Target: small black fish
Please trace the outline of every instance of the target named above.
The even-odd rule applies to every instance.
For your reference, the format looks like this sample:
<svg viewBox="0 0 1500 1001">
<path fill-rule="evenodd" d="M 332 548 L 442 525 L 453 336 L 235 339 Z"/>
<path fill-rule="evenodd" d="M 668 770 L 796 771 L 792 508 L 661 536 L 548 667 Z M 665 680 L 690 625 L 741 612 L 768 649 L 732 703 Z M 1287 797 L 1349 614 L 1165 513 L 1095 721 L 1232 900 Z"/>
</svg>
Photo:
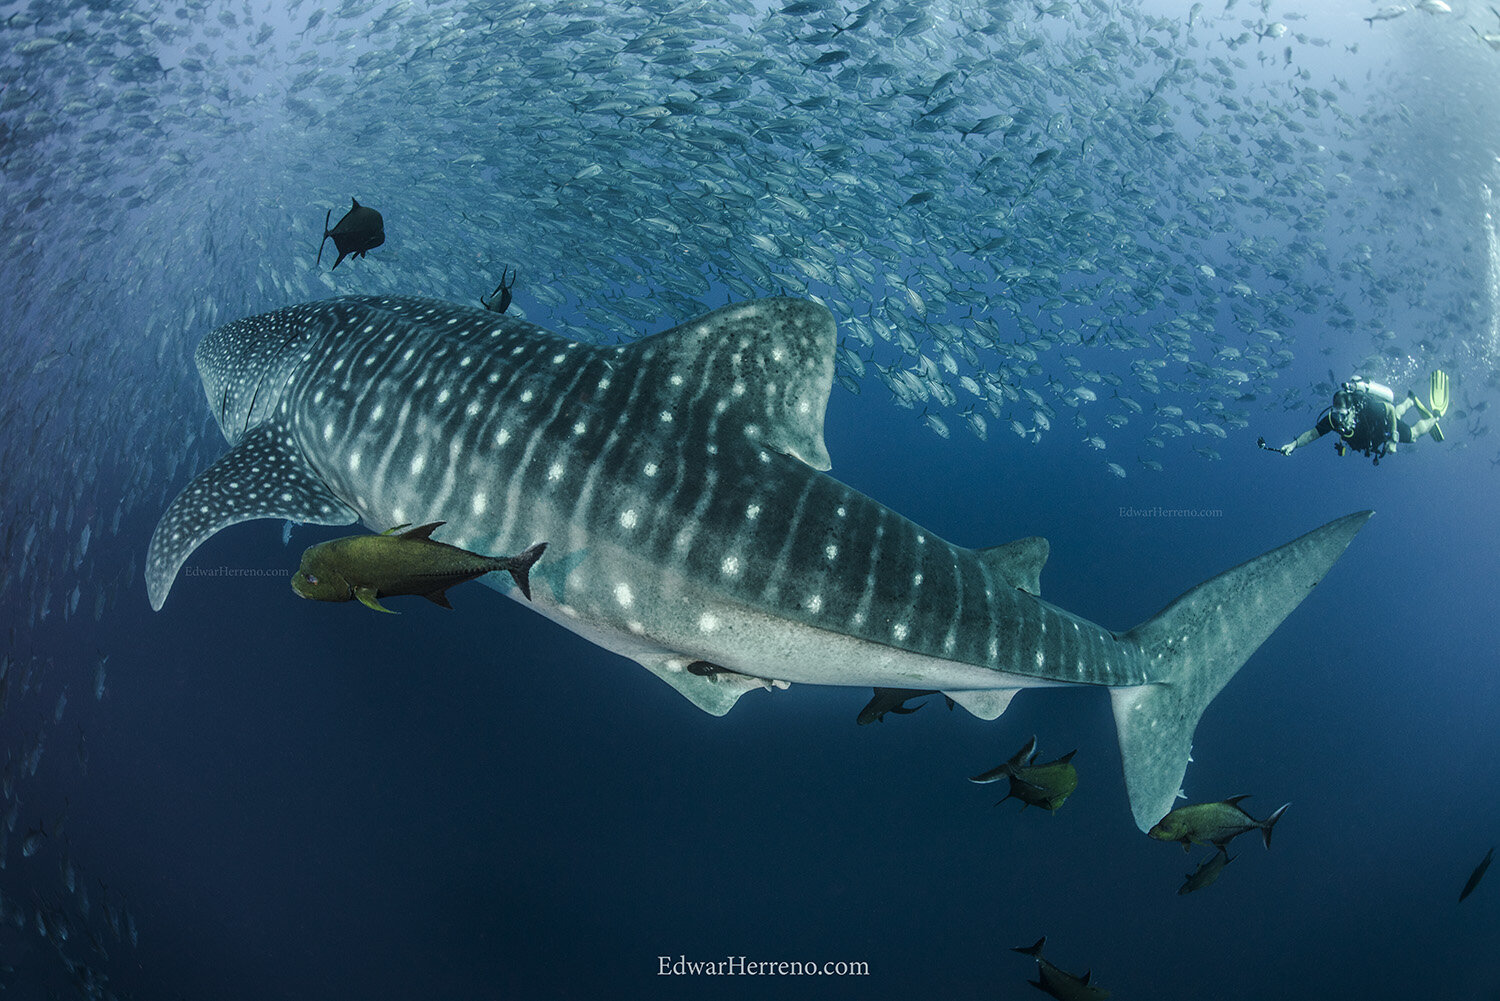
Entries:
<svg viewBox="0 0 1500 1001">
<path fill-rule="evenodd" d="M 878 723 L 885 718 L 885 713 L 894 713 L 900 716 L 909 716 L 928 702 L 919 702 L 915 705 L 906 705 L 907 699 L 921 698 L 925 695 L 943 695 L 930 689 L 923 692 L 913 689 L 874 689 L 874 697 L 869 700 L 855 718 L 855 722 L 862 726 L 872 723 Z M 954 702 L 950 695 L 942 696 L 950 709 L 954 707 Z"/>
<path fill-rule="evenodd" d="M 488 302 L 482 295 L 480 298 L 481 304 L 486 310 L 503 314 L 508 308 L 512 300 L 512 290 L 519 271 L 510 277 L 509 283 L 506 282 L 506 275 L 509 269 L 503 268 L 501 282 L 491 294 Z"/>
<path fill-rule="evenodd" d="M 886 714 L 892 712 L 902 715 L 915 713 L 924 703 L 909 707 L 904 704 L 911 699 L 940 693 L 934 690 L 914 690 L 887 688 L 875 688 L 873 698 L 859 711 L 856 721 L 858 725 L 867 725 L 874 722 L 881 722 Z"/>
<path fill-rule="evenodd" d="M 351 199 L 352 207 L 331 230 L 326 227 L 332 210 L 325 215 L 325 230 L 316 262 L 320 265 L 323 246 L 330 237 L 334 240 L 338 254 L 333 269 L 347 256 L 352 255 L 357 258 L 363 258 L 368 250 L 376 248 L 384 243 L 383 218 L 378 211 L 360 205 L 356 199 Z"/>
<path fill-rule="evenodd" d="M 1461 892 L 1459 902 L 1463 901 L 1477 886 L 1492 861 L 1495 849 L 1491 847 L 1485 856 L 1472 872 Z"/>
</svg>

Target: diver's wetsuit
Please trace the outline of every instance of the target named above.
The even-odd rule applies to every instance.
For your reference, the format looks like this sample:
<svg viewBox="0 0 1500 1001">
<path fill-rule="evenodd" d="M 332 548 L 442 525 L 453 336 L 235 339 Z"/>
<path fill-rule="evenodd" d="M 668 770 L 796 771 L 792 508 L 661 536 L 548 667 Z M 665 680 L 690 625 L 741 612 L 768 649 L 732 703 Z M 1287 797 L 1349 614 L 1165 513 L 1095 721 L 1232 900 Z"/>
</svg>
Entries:
<svg viewBox="0 0 1500 1001">
<path fill-rule="evenodd" d="M 1357 397 L 1356 422 L 1352 433 L 1343 436 L 1340 445 L 1378 459 L 1384 453 L 1389 442 L 1412 443 L 1414 439 L 1412 428 L 1399 418 L 1394 405 L 1368 392 L 1360 392 Z M 1325 412 L 1314 427 L 1319 437 L 1335 430 L 1331 412 Z"/>
</svg>

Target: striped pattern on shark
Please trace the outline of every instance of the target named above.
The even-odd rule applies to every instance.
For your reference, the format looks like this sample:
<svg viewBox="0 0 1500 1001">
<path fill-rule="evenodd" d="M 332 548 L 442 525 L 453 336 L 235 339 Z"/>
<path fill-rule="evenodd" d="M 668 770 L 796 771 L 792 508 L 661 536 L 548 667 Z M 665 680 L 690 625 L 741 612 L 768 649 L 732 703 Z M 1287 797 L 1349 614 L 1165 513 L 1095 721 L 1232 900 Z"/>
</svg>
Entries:
<svg viewBox="0 0 1500 1001">
<path fill-rule="evenodd" d="M 1100 685 L 1111 691 L 1133 814 L 1144 831 L 1171 808 L 1187 765 L 1193 731 L 1207 703 L 1334 563 L 1370 513 L 1350 515 L 1200 585 L 1135 630 L 1118 634 L 1040 599 L 1039 577 L 1049 546 L 1036 537 L 981 551 L 955 546 L 830 476 L 822 426 L 833 375 L 836 324 L 825 308 L 799 299 L 767 299 L 732 305 L 630 345 L 603 348 L 572 341 L 517 319 L 443 302 L 404 298 L 348 297 L 295 306 L 219 327 L 195 352 L 206 395 L 231 450 L 173 500 L 153 535 L 145 571 L 152 607 L 160 609 L 182 563 L 201 542 L 228 525 L 257 517 L 387 527 L 443 521 L 442 542 L 481 553 L 511 553 L 545 540 L 548 554 L 532 571 L 534 609 L 611 651 L 638 661 L 709 713 L 723 715 L 745 691 L 798 683 L 941 690 L 981 718 L 997 718 L 1022 687 Z M 508 592 L 510 579 L 488 574 L 485 584 Z"/>
</svg>

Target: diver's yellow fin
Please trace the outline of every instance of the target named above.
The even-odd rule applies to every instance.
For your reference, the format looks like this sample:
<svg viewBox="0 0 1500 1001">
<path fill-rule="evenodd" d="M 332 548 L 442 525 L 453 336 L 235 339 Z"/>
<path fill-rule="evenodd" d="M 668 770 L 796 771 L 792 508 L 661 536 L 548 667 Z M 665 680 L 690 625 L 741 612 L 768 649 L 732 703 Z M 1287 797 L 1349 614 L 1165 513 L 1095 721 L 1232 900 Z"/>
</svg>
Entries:
<svg viewBox="0 0 1500 1001">
<path fill-rule="evenodd" d="M 1440 418 L 1444 416 L 1450 404 L 1449 378 L 1443 370 L 1434 370 L 1430 378 L 1430 391 L 1429 396 L 1430 408 L 1434 416 Z M 1442 442 L 1444 437 L 1441 427 L 1435 423 L 1429 430 L 1429 435 L 1435 442 Z"/>
<path fill-rule="evenodd" d="M 1450 403 L 1449 377 L 1441 370 L 1434 370 L 1431 375 L 1430 380 L 1429 407 L 1434 416 L 1441 418 L 1445 415 Z"/>
<path fill-rule="evenodd" d="M 378 602 L 376 588 L 368 586 L 362 586 L 354 588 L 354 593 L 360 602 L 375 611 L 391 614 L 399 614 L 383 606 Z"/>
</svg>

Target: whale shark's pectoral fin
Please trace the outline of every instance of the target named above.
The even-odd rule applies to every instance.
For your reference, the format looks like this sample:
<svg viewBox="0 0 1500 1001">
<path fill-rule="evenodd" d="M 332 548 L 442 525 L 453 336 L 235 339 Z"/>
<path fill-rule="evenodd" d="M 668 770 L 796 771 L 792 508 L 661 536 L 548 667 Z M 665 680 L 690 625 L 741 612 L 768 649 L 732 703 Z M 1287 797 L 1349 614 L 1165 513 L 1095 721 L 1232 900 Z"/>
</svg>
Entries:
<svg viewBox="0 0 1500 1001">
<path fill-rule="evenodd" d="M 715 716 L 723 716 L 732 708 L 740 696 L 749 691 L 789 687 L 789 683 L 745 675 L 702 661 L 691 660 L 682 656 L 664 655 L 658 659 L 639 657 L 637 661 L 703 710 Z"/>
<path fill-rule="evenodd" d="M 223 528 L 244 521 L 264 518 L 285 519 L 313 524 L 342 525 L 357 521 L 357 513 L 334 495 L 304 459 L 285 430 L 273 425 L 261 425 L 243 436 L 235 446 L 185 487 L 164 513 L 153 534 L 147 555 L 145 576 L 152 608 L 160 611 L 177 573 L 189 555 L 203 542 Z"/>
</svg>

